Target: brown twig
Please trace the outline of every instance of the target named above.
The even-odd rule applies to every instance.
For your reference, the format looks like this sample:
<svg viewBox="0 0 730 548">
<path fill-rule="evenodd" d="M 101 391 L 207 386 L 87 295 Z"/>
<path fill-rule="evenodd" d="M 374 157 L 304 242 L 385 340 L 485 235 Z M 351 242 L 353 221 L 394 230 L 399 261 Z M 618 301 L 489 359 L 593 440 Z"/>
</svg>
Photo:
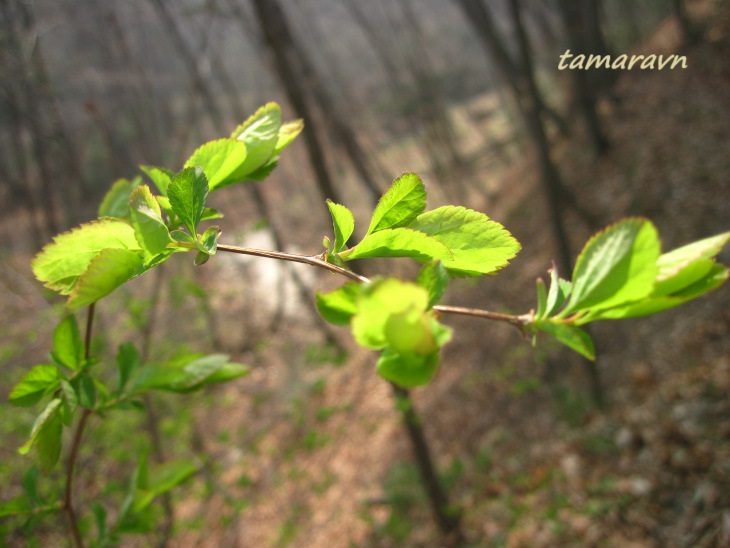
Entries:
<svg viewBox="0 0 730 548">
<path fill-rule="evenodd" d="M 318 255 L 312 256 L 242 247 L 219 244 L 216 250 L 234 253 L 269 258 L 286 261 L 302 263 L 324 269 L 361 283 L 370 283 L 370 279 L 344 268 L 326 261 L 323 257 Z M 482 318 L 497 321 L 506 322 L 521 329 L 532 321 L 532 314 L 514 315 L 504 314 L 480 309 L 442 305 L 434 305 L 433 310 L 441 313 L 456 314 Z"/>
</svg>

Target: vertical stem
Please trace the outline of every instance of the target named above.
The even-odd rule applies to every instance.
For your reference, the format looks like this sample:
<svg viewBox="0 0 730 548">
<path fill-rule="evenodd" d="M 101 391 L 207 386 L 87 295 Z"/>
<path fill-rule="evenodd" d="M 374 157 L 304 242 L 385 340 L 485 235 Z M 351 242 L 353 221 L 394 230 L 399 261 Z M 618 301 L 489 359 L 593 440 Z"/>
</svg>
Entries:
<svg viewBox="0 0 730 548">
<path fill-rule="evenodd" d="M 447 545 L 456 546 L 463 544 L 464 538 L 460 525 L 460 515 L 449 508 L 448 497 L 438 479 L 420 418 L 416 411 L 408 390 L 391 383 L 392 389 L 401 412 L 408 432 L 412 447 L 431 506 L 434 517 L 442 534 L 446 537 Z"/>
<path fill-rule="evenodd" d="M 88 419 L 92 412 L 90 408 L 84 408 L 79 422 L 74 433 L 71 449 L 68 459 L 66 469 L 66 486 L 64 498 L 64 509 L 68 516 L 69 522 L 74 543 L 77 548 L 83 548 L 83 542 L 78 525 L 78 521 L 73 506 L 73 479 L 75 464 L 78 454 L 83 433 Z M 91 339 L 92 339 L 95 304 L 91 304 L 88 309 L 86 328 L 85 332 L 84 357 L 87 361 L 90 357 Z"/>
</svg>

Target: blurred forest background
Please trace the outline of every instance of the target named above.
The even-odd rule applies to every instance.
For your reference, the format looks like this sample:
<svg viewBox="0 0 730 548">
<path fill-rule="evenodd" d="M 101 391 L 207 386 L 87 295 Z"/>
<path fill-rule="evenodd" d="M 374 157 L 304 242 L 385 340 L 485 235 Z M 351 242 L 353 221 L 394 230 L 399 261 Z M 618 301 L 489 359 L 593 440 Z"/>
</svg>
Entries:
<svg viewBox="0 0 730 548">
<path fill-rule="evenodd" d="M 199 144 L 229 133 L 266 101 L 279 101 L 287 119 L 304 118 L 306 129 L 266 181 L 225 190 L 222 242 L 317 254 L 323 236 L 332 233 L 325 197 L 353 208 L 361 231 L 380 193 L 402 172 L 415 171 L 425 180 L 431 207 L 451 203 L 482 211 L 506 226 L 524 246 L 513 264 L 492 280 L 456 280 L 445 302 L 522 314 L 535 306 L 534 278 L 545 275 L 553 259 L 565 273 L 590 233 L 626 215 L 648 216 L 658 226 L 666 250 L 730 228 L 730 3 L 722 0 L 172 0 L 0 0 L 0 308 L 1 417 L 0 501 L 18 496 L 28 461 L 17 454 L 34 417 L 6 405 L 9 390 L 32 364 L 45 362 L 52 331 L 64 306 L 33 279 L 29 260 L 54 235 L 95 217 L 98 204 L 114 179 L 138 175 L 140 163 L 177 169 Z M 127 541 L 127 545 L 218 546 L 436 546 L 444 529 L 433 519 L 405 429 L 389 388 L 374 372 L 374 354 L 354 348 L 348 332 L 324 325 L 313 308 L 314 292 L 338 285 L 331 275 L 260 259 L 218 256 L 200 268 L 180 259 L 126 286 L 98 306 L 97 351 L 113 358 L 118 343 L 132 340 L 150 362 L 187 350 L 228 353 L 254 370 L 246 378 L 198 394 L 151 399 L 145 412 L 90 422 L 79 459 L 76 502 L 84 530 L 93 535 L 92 502 L 101 502 L 113 518 L 139 454 L 161 461 L 191 459 L 200 473 L 154 506 L 155 530 Z M 712 296 L 652 318 L 595 326 L 598 360 L 593 367 L 545 341 L 535 350 L 513 330 L 476 319 L 447 318 L 456 331 L 435 383 L 412 394 L 432 454 L 464 541 L 473 546 L 726 546 L 730 544 L 730 291 L 723 287 Z M 559 56 L 568 49 L 574 53 L 687 55 L 687 69 L 558 71 Z M 63 515 L 42 522 L 32 533 L 19 518 L 0 521 L 5 544 L 56 546 L 69 542 Z M 414 268 L 397 261 L 362 265 L 368 272 L 413 276 Z M 58 470 L 40 482 L 43 490 L 60 492 L 64 474 Z"/>
</svg>

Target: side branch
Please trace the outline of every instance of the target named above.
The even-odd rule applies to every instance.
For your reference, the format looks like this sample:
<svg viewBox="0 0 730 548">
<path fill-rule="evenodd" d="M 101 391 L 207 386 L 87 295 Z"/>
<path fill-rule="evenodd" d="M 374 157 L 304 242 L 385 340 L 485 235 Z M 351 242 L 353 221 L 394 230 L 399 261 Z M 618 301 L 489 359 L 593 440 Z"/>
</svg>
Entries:
<svg viewBox="0 0 730 548">
<path fill-rule="evenodd" d="M 282 252 L 264 250 L 219 244 L 216 250 L 234 253 L 262 257 L 306 264 L 324 269 L 361 283 L 369 283 L 370 279 L 342 267 L 328 262 L 320 255 L 311 256 Z M 470 316 L 508 323 L 521 329 L 532 322 L 533 317 L 531 313 L 516 316 L 483 310 L 463 307 L 440 305 L 436 305 L 432 308 L 437 312 Z"/>
</svg>

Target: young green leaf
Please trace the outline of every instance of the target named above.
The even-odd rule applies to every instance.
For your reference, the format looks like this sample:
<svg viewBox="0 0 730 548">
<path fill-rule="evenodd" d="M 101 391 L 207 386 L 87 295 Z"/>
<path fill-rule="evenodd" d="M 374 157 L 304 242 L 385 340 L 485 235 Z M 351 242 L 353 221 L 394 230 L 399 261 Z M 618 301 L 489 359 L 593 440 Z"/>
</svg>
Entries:
<svg viewBox="0 0 730 548">
<path fill-rule="evenodd" d="M 92 304 L 113 291 L 140 273 L 143 267 L 143 260 L 139 252 L 126 249 L 104 249 L 91 262 L 86 270 L 79 278 L 67 302 L 67 306 L 71 311 Z"/>
<path fill-rule="evenodd" d="M 160 206 L 151 193 L 149 187 L 145 185 L 137 187 L 131 194 L 129 204 L 130 219 L 135 231 L 135 236 L 142 249 L 145 260 L 149 260 L 161 253 L 171 241 L 169 230 L 162 219 Z"/>
<path fill-rule="evenodd" d="M 184 393 L 196 390 L 208 384 L 227 381 L 247 374 L 249 369 L 242 365 L 228 363 L 228 356 L 221 354 L 214 354 L 181 361 L 173 361 L 166 364 L 156 365 L 149 365 L 142 369 L 135 383 L 134 392 L 140 392 L 155 389 Z"/>
<path fill-rule="evenodd" d="M 59 412 L 51 414 L 37 433 L 35 444 L 36 450 L 38 454 L 40 467 L 44 472 L 49 473 L 58 461 L 61 452 L 63 424 Z"/>
<path fill-rule="evenodd" d="M 611 308 L 599 310 L 594 312 L 590 311 L 584 318 L 580 318 L 578 323 L 584 323 L 601 319 L 618 319 L 645 316 L 673 308 L 703 295 L 721 286 L 728 279 L 729 271 L 725 266 L 715 263 L 703 277 L 673 294 L 669 295 L 653 294 L 641 300 Z"/>
<path fill-rule="evenodd" d="M 559 309 L 568 297 L 572 291 L 572 285 L 569 281 L 559 278 L 557 268 L 554 264 L 550 272 L 551 276 L 550 289 L 547 298 L 545 316 L 551 316 L 556 314 Z"/>
<path fill-rule="evenodd" d="M 593 342 L 590 336 L 583 330 L 578 327 L 572 325 L 550 321 L 535 322 L 534 327 L 551 335 L 559 341 L 590 360 L 595 360 L 595 350 Z"/>
<path fill-rule="evenodd" d="M 349 282 L 341 287 L 329 293 L 325 294 L 318 292 L 316 298 L 318 311 L 326 321 L 335 325 L 349 325 L 351 317 L 357 312 L 357 299 L 360 289 L 360 284 L 353 282 Z"/>
<path fill-rule="evenodd" d="M 78 397 L 78 401 L 81 406 L 88 408 L 93 408 L 96 402 L 97 396 L 97 390 L 93 379 L 87 373 L 83 373 L 71 380 L 71 384 L 75 391 Z"/>
<path fill-rule="evenodd" d="M 715 264 L 713 259 L 730 240 L 730 231 L 722 234 L 695 242 L 676 249 L 660 256 L 657 262 L 658 270 L 654 295 L 669 295 L 678 291 L 705 277 Z"/>
<path fill-rule="evenodd" d="M 20 407 L 30 407 L 36 405 L 45 395 L 54 391 L 58 386 L 59 379 L 57 366 L 53 365 L 36 365 L 30 370 L 12 390 L 9 396 L 10 403 Z"/>
<path fill-rule="evenodd" d="M 143 165 L 139 167 L 150 179 L 156 186 L 163 197 L 167 197 L 168 193 L 168 187 L 174 177 L 174 173 L 164 168 L 153 166 L 147 166 Z"/>
<path fill-rule="evenodd" d="M 522 248 L 515 238 L 500 224 L 481 213 L 458 206 L 444 206 L 422 214 L 410 223 L 409 228 L 422 232 L 446 246 L 451 252 L 452 256 L 443 259 L 444 265 L 452 275 L 475 276 L 494 273 L 504 267 Z"/>
<path fill-rule="evenodd" d="M 195 474 L 197 470 L 197 465 L 190 461 L 178 461 L 174 462 L 167 462 L 156 467 L 150 475 L 150 480 L 144 489 L 139 489 L 135 494 L 132 512 L 137 513 L 145 511 L 155 498 L 169 491 L 184 482 Z"/>
<path fill-rule="evenodd" d="M 105 196 L 98 210 L 98 217 L 106 217 L 129 218 L 129 201 L 130 195 L 135 188 L 142 182 L 138 177 L 131 181 L 127 179 L 120 179 L 115 182 Z"/>
<path fill-rule="evenodd" d="M 60 384 L 62 400 L 61 415 L 62 420 L 65 425 L 70 427 L 72 423 L 74 414 L 78 406 L 78 397 L 72 385 L 66 379 L 61 379 Z"/>
<path fill-rule="evenodd" d="M 116 393 L 121 394 L 130 379 L 141 364 L 141 357 L 135 346 L 131 343 L 124 343 L 119 346 L 117 357 L 118 373 L 118 379 Z"/>
<path fill-rule="evenodd" d="M 428 294 L 425 289 L 415 284 L 403 282 L 395 279 L 387 279 L 362 286 L 357 303 L 357 311 L 351 322 L 353 335 L 360 345 L 373 349 L 382 349 L 389 345 L 388 333 L 385 328 L 391 316 L 414 310 L 425 316 L 428 304 Z"/>
<path fill-rule="evenodd" d="M 387 348 L 382 353 L 377 363 L 376 370 L 381 377 L 405 388 L 411 388 L 428 384 L 434 377 L 439 367 L 440 357 L 438 351 L 425 355 L 413 353 L 400 353 L 393 349 Z"/>
<path fill-rule="evenodd" d="M 215 255 L 217 247 L 217 242 L 222 232 L 220 227 L 215 226 L 207 229 L 202 235 L 199 240 L 199 249 L 208 255 L 211 256 Z"/>
<path fill-rule="evenodd" d="M 86 224 L 57 236 L 38 253 L 32 263 L 32 269 L 37 279 L 50 289 L 57 291 L 64 295 L 70 294 L 80 275 L 84 273 L 93 259 L 104 249 L 116 249 L 139 250 L 140 246 L 136 239 L 134 228 L 128 223 L 120 219 L 104 218 Z"/>
<path fill-rule="evenodd" d="M 61 398 L 55 398 L 48 403 L 41 414 L 36 418 L 29 438 L 18 450 L 19 454 L 24 455 L 28 453 L 36 441 L 41 430 L 52 418 L 58 414 L 61 404 Z"/>
<path fill-rule="evenodd" d="M 421 232 L 407 228 L 395 228 L 393 229 L 384 229 L 366 236 L 362 241 L 355 246 L 339 254 L 340 258 L 344 261 L 364 258 L 385 257 L 410 257 L 421 262 L 427 262 L 435 259 L 439 259 L 446 263 L 453 258 L 451 251 L 443 244 L 437 240 L 426 235 Z"/>
<path fill-rule="evenodd" d="M 657 262 L 660 252 L 660 244 L 655 227 L 648 221 L 641 219 L 626 219 L 607 228 L 590 239 L 578 257 L 573 275 L 573 288 L 569 303 L 559 317 L 564 317 L 577 311 L 589 309 L 606 309 L 644 298 L 652 292 L 657 272 Z"/>
<path fill-rule="evenodd" d="M 538 302 L 537 309 L 535 313 L 535 319 L 538 320 L 544 319 L 547 315 L 547 292 L 545 284 L 541 277 L 536 280 L 537 298 Z"/>
<path fill-rule="evenodd" d="M 53 339 L 53 349 L 51 356 L 55 362 L 71 369 L 76 370 L 80 368 L 84 361 L 84 347 L 76 319 L 74 315 L 68 315 L 62 320 L 54 330 Z"/>
<path fill-rule="evenodd" d="M 333 222 L 335 237 L 335 241 L 333 253 L 338 253 L 343 250 L 347 242 L 354 230 L 354 217 L 351 211 L 344 206 L 335 203 L 328 199 L 327 203 Z"/>
<path fill-rule="evenodd" d="M 387 192 L 382 196 L 375 209 L 367 233 L 369 235 L 381 230 L 406 226 L 425 210 L 426 204 L 426 193 L 424 185 L 420 178 L 414 173 L 406 173 L 395 180 Z"/>
<path fill-rule="evenodd" d="M 247 174 L 244 178 L 247 180 L 260 182 L 267 178 L 274 170 L 278 164 L 278 158 L 274 157 L 268 162 L 254 171 Z"/>
<path fill-rule="evenodd" d="M 192 235 L 196 234 L 197 227 L 202 217 L 209 189 L 206 175 L 201 167 L 187 167 L 174 176 L 168 188 L 168 197 L 174 212 L 188 229 Z"/>
<path fill-rule="evenodd" d="M 449 275 L 447 270 L 440 261 L 437 260 L 425 265 L 420 271 L 417 278 L 417 283 L 428 291 L 429 297 L 428 308 L 431 308 L 440 301 L 448 286 L 450 280 Z"/>
<path fill-rule="evenodd" d="M 224 217 L 223 213 L 216 209 L 207 207 L 203 210 L 203 214 L 201 218 L 201 222 L 203 221 L 219 219 Z"/>
<path fill-rule="evenodd" d="M 253 115 L 234 131 L 232 138 L 245 142 L 248 152 L 245 162 L 239 168 L 237 175 L 242 179 L 267 163 L 274 154 L 275 148 L 279 140 L 279 133 L 281 126 L 281 108 L 275 103 L 268 103 L 262 107 Z"/>
<path fill-rule="evenodd" d="M 244 142 L 233 139 L 220 139 L 206 143 L 195 151 L 185 164 L 185 168 L 201 167 L 207 178 L 208 190 L 212 191 L 242 181 L 243 177 L 239 173 L 247 158 L 247 146 Z M 172 197 L 168 187 L 168 196 Z"/>
<path fill-rule="evenodd" d="M 291 144 L 302 131 L 304 127 L 304 123 L 302 119 L 291 122 L 284 123 L 279 130 L 277 142 L 273 152 L 273 156 L 276 157 L 287 147 Z"/>
<path fill-rule="evenodd" d="M 171 237 L 174 241 L 178 242 L 191 244 L 197 246 L 197 239 L 193 236 L 188 233 L 181 230 L 174 230 L 169 233 Z"/>
</svg>

